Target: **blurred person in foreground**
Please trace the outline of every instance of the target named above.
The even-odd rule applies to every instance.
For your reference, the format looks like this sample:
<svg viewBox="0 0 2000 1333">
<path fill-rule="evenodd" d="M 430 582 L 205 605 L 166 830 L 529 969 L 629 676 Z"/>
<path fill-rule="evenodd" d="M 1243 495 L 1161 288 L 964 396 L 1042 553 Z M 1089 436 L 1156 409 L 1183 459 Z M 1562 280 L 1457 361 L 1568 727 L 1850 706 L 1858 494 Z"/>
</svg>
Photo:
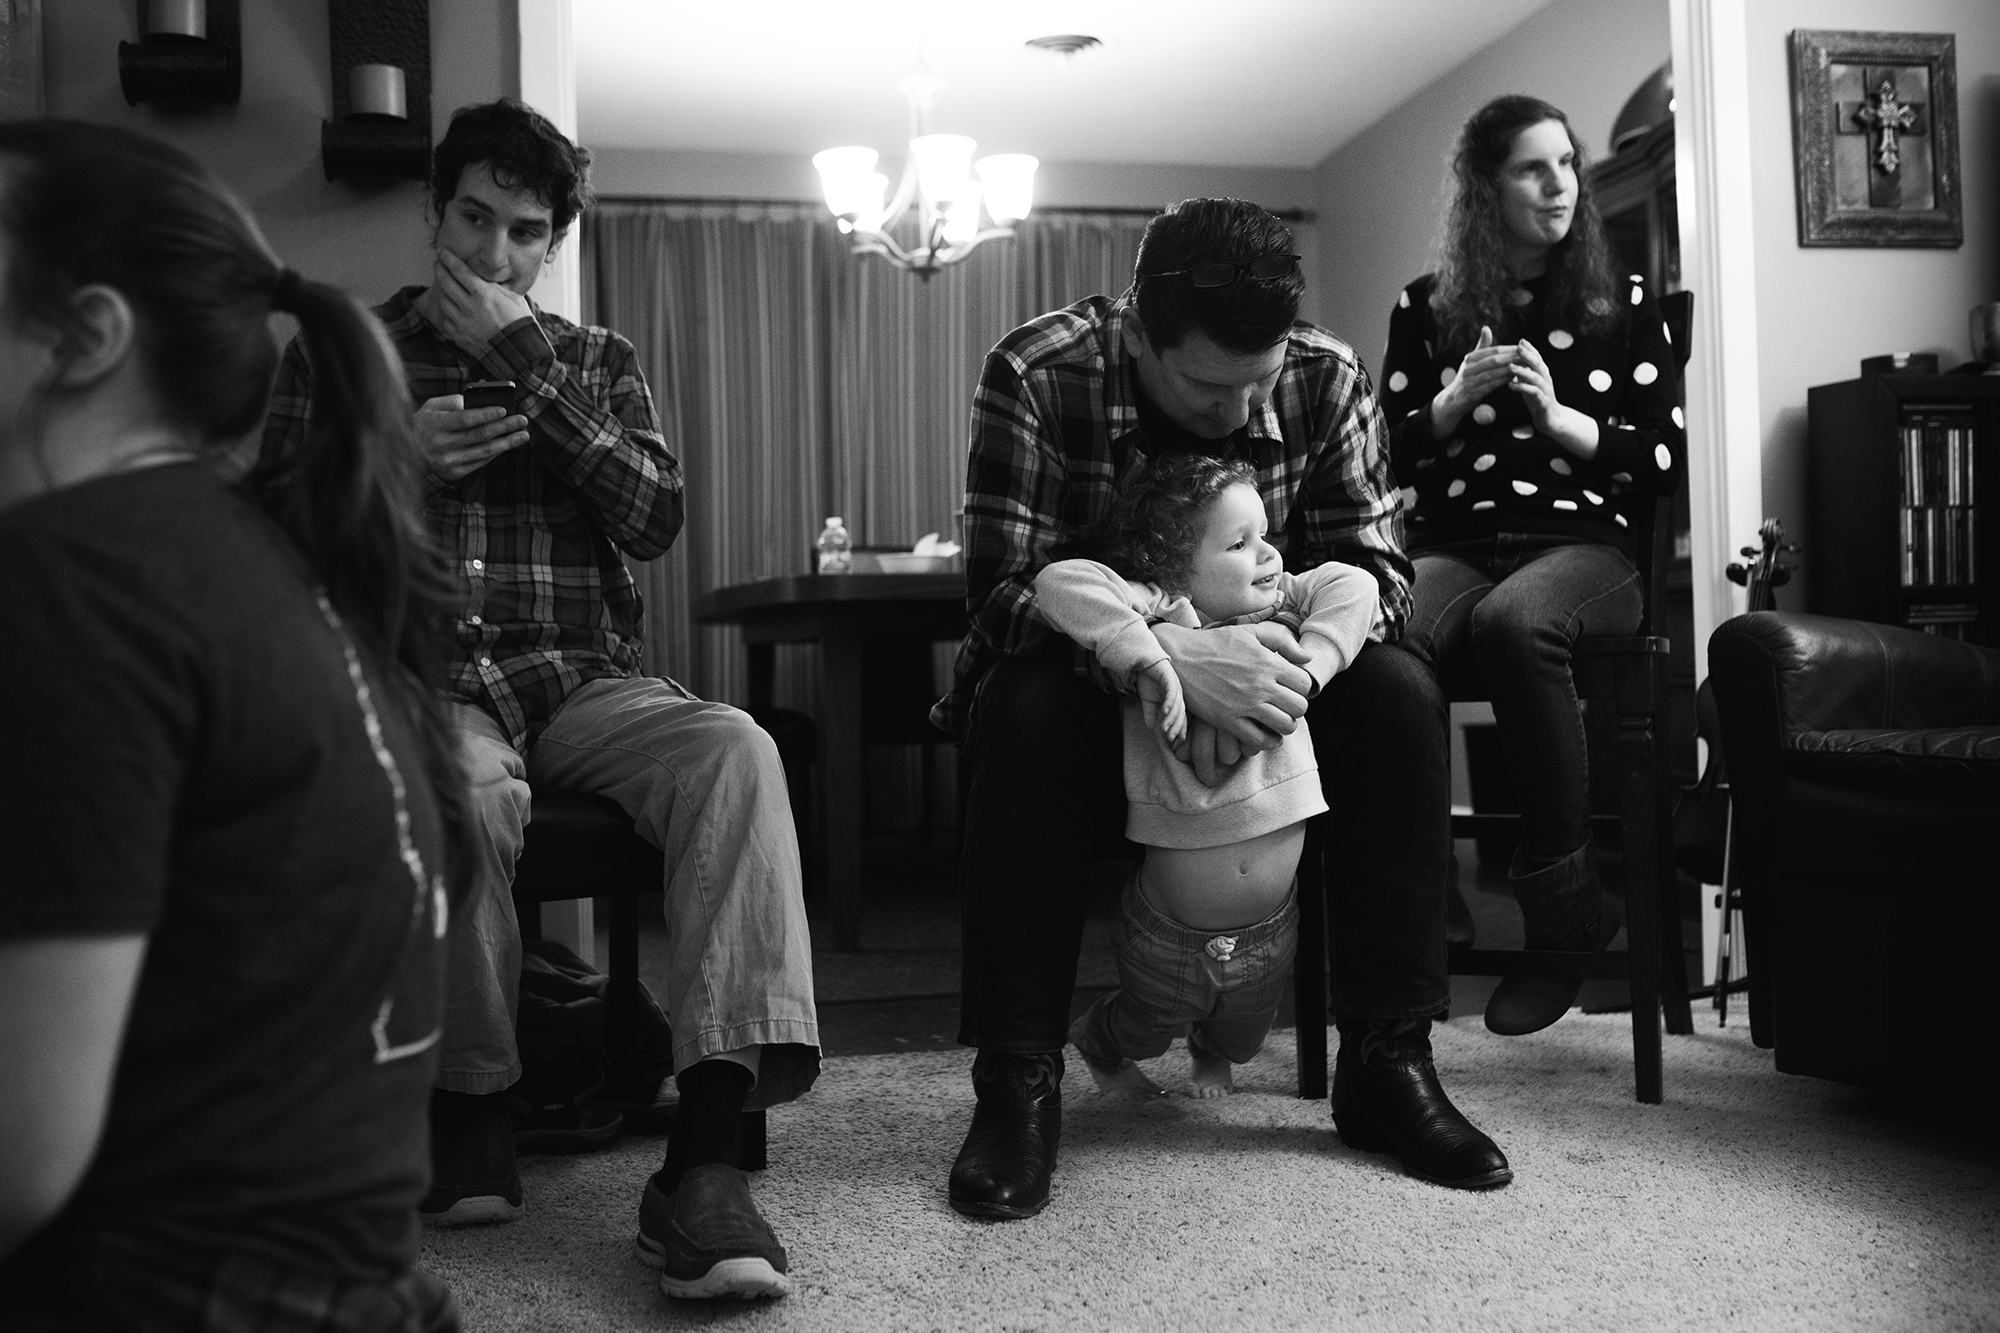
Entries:
<svg viewBox="0 0 2000 1333">
<path fill-rule="evenodd" d="M 459 870 L 465 798 L 448 721 L 436 695 L 448 581 L 422 526 L 401 376 L 381 328 L 350 296 L 284 268 L 240 204 L 188 155 L 139 133 L 59 121 L 0 124 L 0 665 L 0 846 L 0 1306 L 7 1329 L 431 1332 L 459 1325 L 444 1286 L 414 1266 L 427 1166 L 425 1107 L 438 1056 L 447 928 Z M 278 356 L 266 320 L 290 313 L 326 392 L 290 482 L 258 501 L 228 479 L 224 461 L 262 422 Z"/>
</svg>

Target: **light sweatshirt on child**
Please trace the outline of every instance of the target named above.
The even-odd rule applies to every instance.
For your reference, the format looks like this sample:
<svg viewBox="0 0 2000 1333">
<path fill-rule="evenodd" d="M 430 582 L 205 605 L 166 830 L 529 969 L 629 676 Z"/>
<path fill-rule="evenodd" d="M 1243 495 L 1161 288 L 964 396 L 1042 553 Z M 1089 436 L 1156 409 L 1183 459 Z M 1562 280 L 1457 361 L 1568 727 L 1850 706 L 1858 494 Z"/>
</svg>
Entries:
<svg viewBox="0 0 2000 1333">
<path fill-rule="evenodd" d="M 1354 660 L 1379 616 L 1379 590 L 1374 576 L 1356 567 L 1332 561 L 1300 574 L 1280 573 L 1278 602 L 1270 609 L 1225 621 L 1205 621 L 1184 595 L 1170 594 L 1154 584 L 1129 581 L 1095 560 L 1062 560 L 1041 569 L 1035 583 L 1037 612 L 1052 626 L 1091 651 L 1104 669 L 1129 689 L 1138 672 L 1167 657 L 1150 628 L 1161 621 L 1196 630 L 1277 620 L 1291 628 L 1312 658 L 1306 668 L 1318 689 Z M 1124 777 L 1128 808 L 1127 837 L 1141 844 L 1172 848 L 1202 848 L 1226 845 L 1273 832 L 1326 810 L 1308 728 L 1302 723 L 1273 750 L 1246 754 L 1213 789 L 1202 784 L 1189 764 L 1176 758 L 1156 728 L 1145 725 L 1141 700 L 1130 694 L 1122 703 Z"/>
</svg>

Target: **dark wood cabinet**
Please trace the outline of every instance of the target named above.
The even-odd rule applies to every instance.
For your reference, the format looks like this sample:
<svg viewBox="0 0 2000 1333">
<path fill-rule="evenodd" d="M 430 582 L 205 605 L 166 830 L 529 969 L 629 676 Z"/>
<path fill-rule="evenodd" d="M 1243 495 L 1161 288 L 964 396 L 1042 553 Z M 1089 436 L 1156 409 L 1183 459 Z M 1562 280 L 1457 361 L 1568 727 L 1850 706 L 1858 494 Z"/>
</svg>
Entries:
<svg viewBox="0 0 2000 1333">
<path fill-rule="evenodd" d="M 1591 192 L 1622 272 L 1642 274 L 1656 295 L 1681 291 L 1675 175 L 1675 128 L 1670 118 L 1625 144 L 1618 153 L 1590 165 Z M 1697 764 L 1695 709 L 1696 684 L 1689 499 L 1685 472 L 1672 504 L 1673 558 L 1664 589 L 1657 589 L 1654 632 L 1670 637 L 1668 745 L 1676 778 L 1686 784 L 1695 781 Z"/>
<path fill-rule="evenodd" d="M 1643 274 L 1657 294 L 1681 290 L 1675 174 L 1675 125 L 1669 119 L 1612 156 L 1590 165 L 1591 188 L 1610 243 L 1625 271 Z"/>
<path fill-rule="evenodd" d="M 2000 589 L 1992 527 L 2000 478 L 2000 376 L 1883 374 L 1809 389 L 1808 497 L 1812 567 L 1807 608 L 1814 612 L 1901 626 L 1989 645 L 2000 641 Z"/>
</svg>

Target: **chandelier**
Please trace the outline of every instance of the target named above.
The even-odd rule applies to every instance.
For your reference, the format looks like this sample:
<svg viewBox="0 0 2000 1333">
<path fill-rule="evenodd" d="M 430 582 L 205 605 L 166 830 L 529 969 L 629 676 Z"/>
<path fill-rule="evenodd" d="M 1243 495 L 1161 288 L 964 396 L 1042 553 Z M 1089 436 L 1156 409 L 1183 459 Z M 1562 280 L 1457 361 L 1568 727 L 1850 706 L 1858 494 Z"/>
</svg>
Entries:
<svg viewBox="0 0 2000 1333">
<path fill-rule="evenodd" d="M 911 135 L 900 181 L 891 199 L 886 176 L 876 170 L 880 155 L 872 148 L 851 146 L 827 149 L 814 156 L 826 199 L 842 233 L 851 235 L 854 255 L 878 255 L 926 280 L 943 267 L 964 260 L 982 241 L 1013 236 L 1012 224 L 1030 214 L 1037 158 L 1023 153 L 994 154 L 974 161 L 975 141 L 965 135 L 927 133 L 929 112 L 943 81 L 921 68 L 896 85 L 909 102 Z M 914 208 L 916 240 L 907 250 L 890 235 L 890 228 Z M 982 208 L 993 225 L 981 227 Z"/>
</svg>

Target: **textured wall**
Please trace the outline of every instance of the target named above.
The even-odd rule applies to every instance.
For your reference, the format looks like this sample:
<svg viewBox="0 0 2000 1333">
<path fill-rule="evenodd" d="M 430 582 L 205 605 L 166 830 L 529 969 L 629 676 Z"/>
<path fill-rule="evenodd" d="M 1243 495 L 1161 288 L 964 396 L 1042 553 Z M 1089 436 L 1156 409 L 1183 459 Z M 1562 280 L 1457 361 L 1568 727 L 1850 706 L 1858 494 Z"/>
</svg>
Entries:
<svg viewBox="0 0 2000 1333">
<path fill-rule="evenodd" d="M 138 38 L 135 8 L 128 0 L 77 0 L 45 7 L 45 63 L 49 114 L 129 126 L 162 136 L 203 159 L 247 201 L 279 254 L 304 273 L 342 284 L 373 303 L 405 283 L 427 281 L 431 257 L 421 187 L 412 182 L 386 186 L 328 184 L 319 162 L 319 123 L 332 113 L 326 0 L 255 0 L 242 6 L 243 90 L 239 106 L 172 113 L 125 104 L 118 85 L 117 43 Z M 431 0 L 433 119 L 441 127 L 454 107 L 515 92 L 518 84 L 514 0 Z"/>
</svg>

